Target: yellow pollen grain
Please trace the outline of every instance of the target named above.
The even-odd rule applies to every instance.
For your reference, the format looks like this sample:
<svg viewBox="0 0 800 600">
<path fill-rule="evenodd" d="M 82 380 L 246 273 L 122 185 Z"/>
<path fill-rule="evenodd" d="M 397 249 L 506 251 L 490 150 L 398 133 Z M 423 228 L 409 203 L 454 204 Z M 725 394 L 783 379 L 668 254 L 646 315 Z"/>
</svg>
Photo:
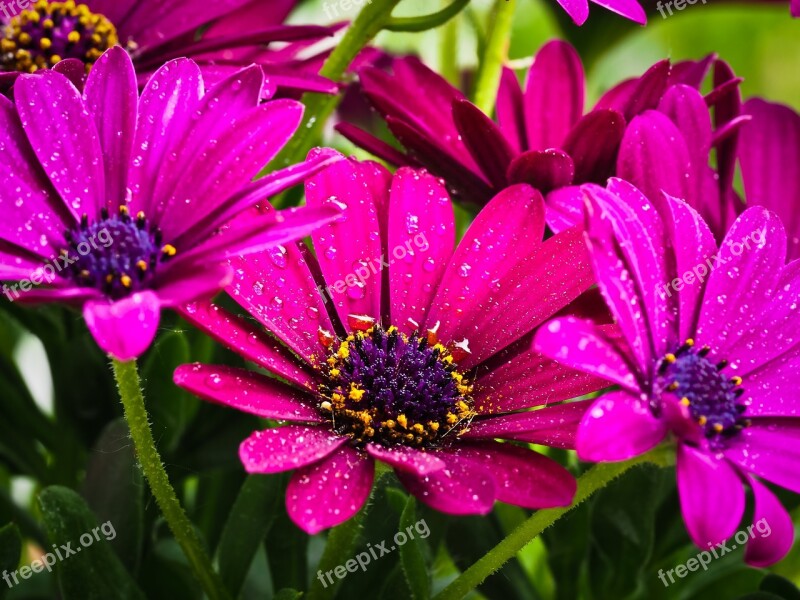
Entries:
<svg viewBox="0 0 800 600">
<path fill-rule="evenodd" d="M 737 386 L 742 384 L 742 378 L 738 376 L 734 376 L 731 380 L 732 383 Z"/>
<path fill-rule="evenodd" d="M 330 357 L 326 359 L 327 364 L 330 366 L 332 366 L 336 364 L 336 358 L 332 357 Z"/>
<path fill-rule="evenodd" d="M 54 65 L 58 63 L 62 60 L 61 56 L 53 54 L 50 58 L 50 63 Z"/>
<path fill-rule="evenodd" d="M 30 44 L 31 40 L 31 36 L 27 33 L 23 32 L 18 35 L 18 40 L 19 40 L 21 44 L 26 45 Z"/>
<path fill-rule="evenodd" d="M 52 29 L 54 25 L 54 23 L 52 19 L 48 18 L 42 22 L 42 26 L 46 29 Z"/>
<path fill-rule="evenodd" d="M 429 427 L 433 432 L 437 432 L 440 426 L 439 422 L 432 421 L 428 423 Z"/>
<path fill-rule="evenodd" d="M 397 417 L 397 421 L 400 425 L 401 427 L 406 428 L 407 428 L 408 424 L 408 420 L 405 414 L 402 414 Z"/>
<path fill-rule="evenodd" d="M 722 432 L 724 428 L 722 424 L 718 423 L 715 423 L 713 426 L 714 431 L 718 433 Z"/>
<path fill-rule="evenodd" d="M 699 425 L 703 426 L 706 425 L 707 421 L 707 418 L 704 416 L 700 416 L 698 419 L 698 421 Z"/>
<path fill-rule="evenodd" d="M 143 272 L 147 270 L 148 266 L 146 261 L 139 259 L 141 260 L 137 261 L 135 266 L 141 271 L 143 271 Z"/>
<path fill-rule="evenodd" d="M 126 288 L 130 287 L 132 282 L 131 278 L 127 275 L 122 275 L 120 279 L 121 284 Z"/>
<path fill-rule="evenodd" d="M 688 338 L 685 343 L 687 346 L 692 347 L 696 344 L 692 338 Z"/>
<path fill-rule="evenodd" d="M 395 428 L 397 423 L 393 420 L 389 419 L 383 423 L 384 426 L 390 430 Z"/>
<path fill-rule="evenodd" d="M 41 49 L 43 50 L 47 50 L 51 47 L 52 43 L 52 41 L 48 38 L 41 38 L 39 44 Z"/>
<path fill-rule="evenodd" d="M 448 414 L 447 412 L 446 420 L 448 424 L 452 425 L 458 422 L 458 418 L 454 413 L 450 412 Z"/>
<path fill-rule="evenodd" d="M 332 404 L 328 401 L 324 401 L 320 404 L 320 408 L 325 411 L 331 411 L 332 409 Z"/>
<path fill-rule="evenodd" d="M 424 428 L 422 424 L 417 423 L 413 425 L 411 429 L 416 432 L 418 433 L 422 433 L 424 432 Z"/>
<path fill-rule="evenodd" d="M 687 407 L 690 406 L 690 401 L 688 397 L 685 397 L 681 398 L 680 402 L 682 405 Z"/>
<path fill-rule="evenodd" d="M 674 354 L 670 353 L 664 357 L 664 360 L 668 363 L 672 364 L 676 361 L 676 357 Z"/>
<path fill-rule="evenodd" d="M 75 43 L 79 42 L 81 38 L 80 33 L 76 31 L 73 31 L 68 34 L 67 38 L 69 42 L 74 44 Z"/>
<path fill-rule="evenodd" d="M 351 383 L 351 388 L 349 394 L 349 398 L 357 402 L 361 400 L 365 393 L 365 391 L 357 388 L 354 383 Z"/>
<path fill-rule="evenodd" d="M 334 369 L 330 369 L 329 374 L 332 377 L 338 377 L 340 373 L 340 370 L 336 368 L 332 368 Z"/>
<path fill-rule="evenodd" d="M 177 250 L 174 246 L 170 244 L 167 244 L 162 247 L 161 252 L 167 256 L 170 257 L 174 256 L 177 252 Z"/>
</svg>

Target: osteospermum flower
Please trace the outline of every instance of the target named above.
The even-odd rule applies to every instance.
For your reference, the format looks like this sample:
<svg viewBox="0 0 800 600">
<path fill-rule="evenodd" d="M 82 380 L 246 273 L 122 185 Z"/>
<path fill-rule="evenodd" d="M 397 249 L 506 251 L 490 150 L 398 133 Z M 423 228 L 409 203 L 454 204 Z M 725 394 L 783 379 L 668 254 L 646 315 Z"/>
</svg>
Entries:
<svg viewBox="0 0 800 600">
<path fill-rule="evenodd" d="M 647 18 L 644 10 L 636 0 L 591 0 L 593 3 L 608 9 L 638 24 L 643 25 L 647 24 Z M 576 25 L 583 25 L 589 17 L 589 0 L 557 0 L 558 4 L 564 9 Z"/>
<path fill-rule="evenodd" d="M 287 26 L 282 24 L 297 0 L 280 0 L 267 3 L 260 0 L 225 0 L 217 2 L 194 0 L 171 2 L 160 0 L 89 0 L 85 2 L 36 0 L 23 10 L 13 3 L 2 7 L 3 36 L 0 40 L 0 71 L 8 73 L 0 78 L 0 86 L 11 84 L 19 72 L 33 72 L 54 66 L 65 60 L 82 62 L 87 72 L 108 48 L 120 43 L 131 53 L 136 65 L 140 85 L 144 85 L 150 75 L 166 61 L 180 57 L 191 57 L 201 67 L 206 83 L 210 85 L 253 63 L 259 64 L 265 74 L 263 95 L 270 98 L 279 87 L 333 93 L 337 85 L 316 74 L 316 62 L 309 69 L 298 53 L 313 43 L 331 34 L 331 29 L 317 26 Z M 274 50 L 267 45 L 276 42 L 290 42 Z M 201 26 L 205 29 L 200 37 L 195 34 Z"/>
<path fill-rule="evenodd" d="M 155 335 L 161 307 L 173 307 L 215 292 L 230 280 L 230 267 L 224 262 L 229 253 L 305 236 L 311 226 L 331 219 L 331 207 L 237 218 L 237 214 L 299 180 L 334 158 L 321 153 L 317 159 L 272 174 L 251 184 L 250 179 L 279 151 L 300 124 L 302 105 L 287 99 L 258 104 L 264 74 L 256 67 L 245 69 L 205 94 L 198 65 L 187 59 L 172 61 L 158 70 L 138 98 L 134 68 L 128 55 L 117 46 L 100 58 L 90 74 L 83 97 L 65 76 L 54 71 L 21 76 L 15 86 L 15 104 L 0 96 L 0 206 L 5 216 L 0 229 L 0 279 L 20 282 L 2 288 L 9 300 L 32 301 L 62 300 L 81 306 L 88 326 L 101 347 L 119 359 L 132 358 L 146 350 Z"/>
<path fill-rule="evenodd" d="M 707 225 L 688 204 L 666 195 L 649 200 L 628 183 L 614 179 L 606 189 L 588 185 L 588 242 L 599 286 L 625 340 L 608 336 L 589 321 L 571 318 L 555 319 L 537 332 L 536 348 L 562 364 L 604 377 L 620 388 L 600 397 L 584 415 L 577 433 L 578 457 L 592 461 L 621 461 L 651 449 L 670 434 L 677 444 L 677 480 L 682 512 L 692 540 L 703 549 L 731 537 L 744 517 L 746 485 L 754 494 L 753 523 L 765 519 L 771 530 L 770 536 L 750 540 L 744 558 L 757 567 L 773 563 L 788 553 L 793 541 L 793 525 L 786 511 L 761 478 L 800 493 L 797 447 L 800 434 L 797 399 L 800 341 L 796 316 L 799 285 L 797 263 L 785 264 L 786 237 L 779 218 L 762 207 L 749 208 L 735 221 L 719 250 Z"/>
<path fill-rule="evenodd" d="M 254 433 L 241 445 L 240 458 L 249 473 L 273 473 L 295 469 L 285 498 L 290 517 L 309 534 L 349 519 L 363 505 L 372 487 L 375 459 L 392 467 L 405 487 L 423 502 L 443 512 L 455 514 L 487 513 L 496 500 L 531 508 L 569 505 L 575 490 L 574 480 L 564 468 L 545 456 L 497 438 L 567 447 L 586 402 L 574 402 L 532 411 L 522 410 L 572 398 L 596 388 L 597 380 L 561 368 L 530 350 L 530 332 L 549 316 L 565 307 L 592 283 L 578 228 L 543 241 L 544 211 L 541 195 L 527 185 L 513 186 L 493 199 L 476 219 L 454 252 L 454 212 L 443 186 L 425 172 L 403 168 L 393 177 L 379 165 L 343 160 L 306 183 L 307 203 L 320 207 L 330 203 L 343 207 L 342 218 L 312 234 L 317 260 L 301 245 L 286 245 L 245 260 L 233 260 L 237 275 L 227 292 L 267 330 L 233 316 L 215 305 L 197 304 L 185 310 L 185 318 L 283 381 L 251 371 L 211 365 L 184 365 L 175 371 L 176 384 L 206 399 L 263 417 L 291 423 Z"/>
<path fill-rule="evenodd" d="M 710 56 L 699 62 L 657 63 L 640 77 L 622 82 L 601 97 L 594 109 L 584 115 L 584 72 L 578 53 L 565 41 L 552 41 L 540 48 L 529 71 L 523 92 L 513 71 L 504 68 L 497 100 L 497 120 L 492 120 L 447 81 L 414 58 L 397 59 L 392 63 L 393 76 L 373 66 L 358 71 L 365 96 L 386 122 L 391 132 L 406 149 L 404 153 L 346 122 L 336 128 L 355 143 L 392 164 L 422 166 L 444 179 L 457 200 L 480 207 L 506 186 L 527 182 L 545 195 L 548 225 L 557 232 L 582 222 L 583 201 L 580 184 L 605 182 L 610 175 L 656 181 L 677 193 L 691 181 L 692 186 L 717 185 L 726 198 L 731 194 L 735 148 L 732 141 L 741 124 L 738 80 L 725 63 Z M 698 90 L 713 64 L 715 89 L 703 98 Z M 684 153 L 666 156 L 654 150 L 666 145 L 684 146 Z M 712 147 L 718 150 L 719 178 L 708 167 Z M 684 138 L 679 129 L 687 125 L 700 136 Z M 705 203 L 719 211 L 719 204 L 707 199 Z M 713 128 L 708 107 L 715 107 Z M 685 160 L 687 144 L 691 150 L 691 161 Z M 681 164 L 671 156 L 683 156 Z M 672 139 L 661 139 L 676 132 Z"/>
</svg>

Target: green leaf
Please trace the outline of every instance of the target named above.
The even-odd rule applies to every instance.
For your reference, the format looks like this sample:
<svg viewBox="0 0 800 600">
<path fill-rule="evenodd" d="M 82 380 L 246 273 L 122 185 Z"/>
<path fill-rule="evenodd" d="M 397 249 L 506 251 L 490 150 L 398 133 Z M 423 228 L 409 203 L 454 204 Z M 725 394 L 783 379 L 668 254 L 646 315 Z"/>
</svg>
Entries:
<svg viewBox="0 0 800 600">
<path fill-rule="evenodd" d="M 302 531 L 290 520 L 282 506 L 277 513 L 274 522 L 267 535 L 266 544 L 268 561 L 275 589 L 289 588 L 294 589 L 305 589 L 307 585 L 307 551 L 309 536 Z"/>
<path fill-rule="evenodd" d="M 302 593 L 296 590 L 289 588 L 284 588 L 277 592 L 273 598 L 273 600 L 296 600 L 300 599 L 303 595 Z"/>
<path fill-rule="evenodd" d="M 154 435 L 160 448 L 166 452 L 174 449 L 199 406 L 198 400 L 192 395 L 173 384 L 173 373 L 176 367 L 191 361 L 189 346 L 185 336 L 179 332 L 172 331 L 163 335 L 147 355 L 142 366 L 142 376 L 147 408 L 151 418 Z"/>
<path fill-rule="evenodd" d="M 400 518 L 399 532 L 403 532 L 409 538 L 407 542 L 399 548 L 402 570 L 411 593 L 413 600 L 427 600 L 430 596 L 430 581 L 427 564 L 424 554 L 424 542 L 416 528 L 416 524 L 422 522 L 416 520 L 416 502 L 413 496 L 409 496 Z"/>
<path fill-rule="evenodd" d="M 258 475 L 250 475 L 244 482 L 226 523 L 217 550 L 217 557 L 220 575 L 226 587 L 234 598 L 239 593 L 258 549 L 265 538 L 275 519 L 285 489 L 281 477 Z"/>
<path fill-rule="evenodd" d="M 103 531 L 97 525 L 97 521 L 82 498 L 72 490 L 57 485 L 42 490 L 38 499 L 50 543 L 56 545 L 62 554 L 62 560 L 56 561 L 55 568 L 64 600 L 120 600 L 145 599 L 143 595 L 112 549 L 107 540 L 111 535 L 113 523 Z M 67 544 L 75 553 L 67 553 Z"/>
<path fill-rule="evenodd" d="M 800 590 L 790 581 L 784 578 L 774 574 L 767 574 L 759 585 L 760 591 L 774 594 L 786 600 L 800 600 Z"/>
<path fill-rule="evenodd" d="M 131 573 L 137 573 L 140 563 L 144 533 L 144 492 L 145 486 L 140 467 L 138 466 L 128 427 L 122 418 L 110 423 L 103 432 L 95 445 L 88 464 L 83 490 L 88 505 L 101 522 L 110 521 L 114 526 L 117 535 L 110 543 L 123 563 Z"/>
<path fill-rule="evenodd" d="M 625 598 L 636 590 L 640 579 L 646 576 L 652 577 L 650 562 L 653 553 L 657 510 L 674 475 L 666 470 L 653 468 L 640 468 L 615 481 L 599 492 L 592 504 L 591 515 L 591 533 L 592 543 L 589 558 L 589 585 L 592 590 L 601 590 L 610 597 Z M 625 573 L 626 577 L 620 577 L 619 572 Z"/>
</svg>

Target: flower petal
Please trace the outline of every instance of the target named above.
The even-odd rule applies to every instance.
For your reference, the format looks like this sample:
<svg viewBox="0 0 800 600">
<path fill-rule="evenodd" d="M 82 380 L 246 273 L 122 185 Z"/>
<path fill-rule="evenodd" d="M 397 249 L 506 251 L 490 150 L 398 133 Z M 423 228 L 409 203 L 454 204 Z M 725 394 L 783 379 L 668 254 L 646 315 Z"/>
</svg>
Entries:
<svg viewBox="0 0 800 600">
<path fill-rule="evenodd" d="M 753 518 L 754 531 L 749 527 L 751 538 L 747 545 L 745 553 L 745 562 L 752 566 L 762 568 L 770 566 L 785 557 L 791 549 L 795 535 L 793 522 L 789 514 L 774 494 L 763 484 L 754 478 L 748 476 L 748 481 L 753 491 L 755 498 L 755 504 Z"/>
<path fill-rule="evenodd" d="M 287 488 L 286 497 L 286 506 L 291 520 L 307 533 L 313 535 L 324 529 L 340 524 L 355 515 L 369 497 L 374 478 L 374 461 L 366 454 L 345 445 L 326 459 L 297 471 L 292 477 Z"/>
<path fill-rule="evenodd" d="M 160 317 L 160 303 L 156 294 L 150 291 L 135 293 L 128 297 L 112 303 L 105 301 L 91 301 L 86 303 L 83 309 L 84 318 L 89 329 L 100 348 L 120 361 L 125 361 L 135 359 L 146 351 L 155 337 Z"/>
<path fill-rule="evenodd" d="M 302 392 L 288 386 L 277 380 L 252 371 L 220 365 L 208 365 L 197 363 L 179 366 L 175 371 L 173 379 L 176 385 L 206 400 L 267 419 L 295 421 L 322 422 L 321 418 L 311 404 L 313 400 L 308 393 Z"/>
<path fill-rule="evenodd" d="M 437 179 L 427 173 L 402 167 L 394 176 L 390 192 L 388 218 L 388 245 L 390 256 L 386 257 L 389 267 L 389 293 L 391 322 L 405 333 L 409 334 L 416 330 L 424 321 L 441 278 L 453 253 L 455 241 L 455 228 L 453 208 L 447 192 Z"/>
<path fill-rule="evenodd" d="M 383 462 L 396 469 L 422 476 L 435 472 L 444 468 L 446 464 L 433 452 L 428 452 L 405 446 L 397 446 L 389 448 L 376 444 L 370 443 L 366 447 L 367 453 L 374 458 Z"/>
<path fill-rule="evenodd" d="M 507 178 L 510 184 L 526 183 L 534 187 L 544 194 L 552 190 L 570 185 L 574 176 L 574 165 L 570 156 L 561 150 L 549 149 L 542 151 L 528 151 L 516 157 L 508 166 Z"/>
<path fill-rule="evenodd" d="M 718 458 L 680 443 L 677 450 L 677 461 L 676 466 L 678 489 L 681 507 L 687 529 L 694 543 L 703 549 L 726 540 L 734 534 L 743 517 L 745 505 L 745 495 L 741 479 L 737 473 L 724 458 Z"/>
<path fill-rule="evenodd" d="M 323 427 L 296 425 L 286 425 L 255 432 L 240 444 L 239 456 L 248 473 L 272 474 L 307 466 L 326 458 L 348 442 L 348 438 Z"/>
<path fill-rule="evenodd" d="M 666 426 L 651 413 L 649 407 L 637 397 L 623 391 L 614 391 L 600 397 L 586 412 L 579 426 L 577 437 L 577 455 L 583 460 L 596 462 L 626 460 L 643 453 L 656 446 L 666 435 Z"/>
<path fill-rule="evenodd" d="M 800 420 L 792 418 L 753 418 L 751 426 L 744 429 L 725 452 L 725 456 L 732 462 L 739 465 L 742 469 L 800 494 L 800 431 Z"/>
</svg>

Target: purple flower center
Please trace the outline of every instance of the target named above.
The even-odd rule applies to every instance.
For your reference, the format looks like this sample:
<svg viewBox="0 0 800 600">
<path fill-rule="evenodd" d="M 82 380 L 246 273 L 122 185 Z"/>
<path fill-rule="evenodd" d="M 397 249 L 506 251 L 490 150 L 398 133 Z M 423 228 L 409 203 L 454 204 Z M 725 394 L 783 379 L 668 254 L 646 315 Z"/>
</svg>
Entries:
<svg viewBox="0 0 800 600">
<path fill-rule="evenodd" d="M 667 354 L 661 365 L 657 387 L 663 391 L 668 391 L 678 397 L 683 405 L 687 407 L 692 417 L 702 429 L 712 447 L 718 448 L 727 440 L 749 425 L 749 421 L 741 416 L 747 407 L 739 402 L 744 390 L 740 387 L 742 380 L 737 376 L 730 378 L 723 372 L 729 363 L 725 360 L 714 362 L 708 358 L 711 349 L 707 346 L 695 350 L 694 341 L 690 339 L 673 354 Z"/>
<path fill-rule="evenodd" d="M 69 257 L 69 268 L 77 285 L 96 287 L 113 301 L 145 288 L 160 264 L 171 258 L 177 252 L 174 246 L 167 244 L 162 246 L 161 233 L 157 228 L 148 228 L 146 216 L 140 211 L 135 219 L 130 216 L 127 207 L 121 205 L 118 215 L 109 216 L 104 208 L 100 220 L 92 223 L 85 214 L 78 228 L 64 233 L 69 248 L 60 249 L 61 256 Z"/>
<path fill-rule="evenodd" d="M 472 387 L 455 366 L 453 356 L 441 343 L 430 344 L 426 337 L 402 334 L 394 327 L 384 328 L 375 324 L 364 331 L 358 331 L 336 344 L 329 340 L 331 352 L 323 368 L 328 381 L 320 390 L 323 397 L 319 405 L 320 412 L 329 419 L 334 430 L 350 437 L 358 444 L 373 442 L 388 446 L 401 444 L 429 448 L 447 445 L 466 429 L 475 414 L 471 396 Z"/>
<path fill-rule="evenodd" d="M 0 45 L 0 69 L 7 71 L 33 72 L 50 67 L 67 58 L 78 59 L 87 64 L 87 71 L 104 51 L 118 43 L 117 33 L 113 24 L 104 15 L 92 13 L 85 4 L 76 5 L 73 0 L 62 2 L 50 2 L 38 0 L 33 7 L 12 18 L 6 26 Z"/>
</svg>

